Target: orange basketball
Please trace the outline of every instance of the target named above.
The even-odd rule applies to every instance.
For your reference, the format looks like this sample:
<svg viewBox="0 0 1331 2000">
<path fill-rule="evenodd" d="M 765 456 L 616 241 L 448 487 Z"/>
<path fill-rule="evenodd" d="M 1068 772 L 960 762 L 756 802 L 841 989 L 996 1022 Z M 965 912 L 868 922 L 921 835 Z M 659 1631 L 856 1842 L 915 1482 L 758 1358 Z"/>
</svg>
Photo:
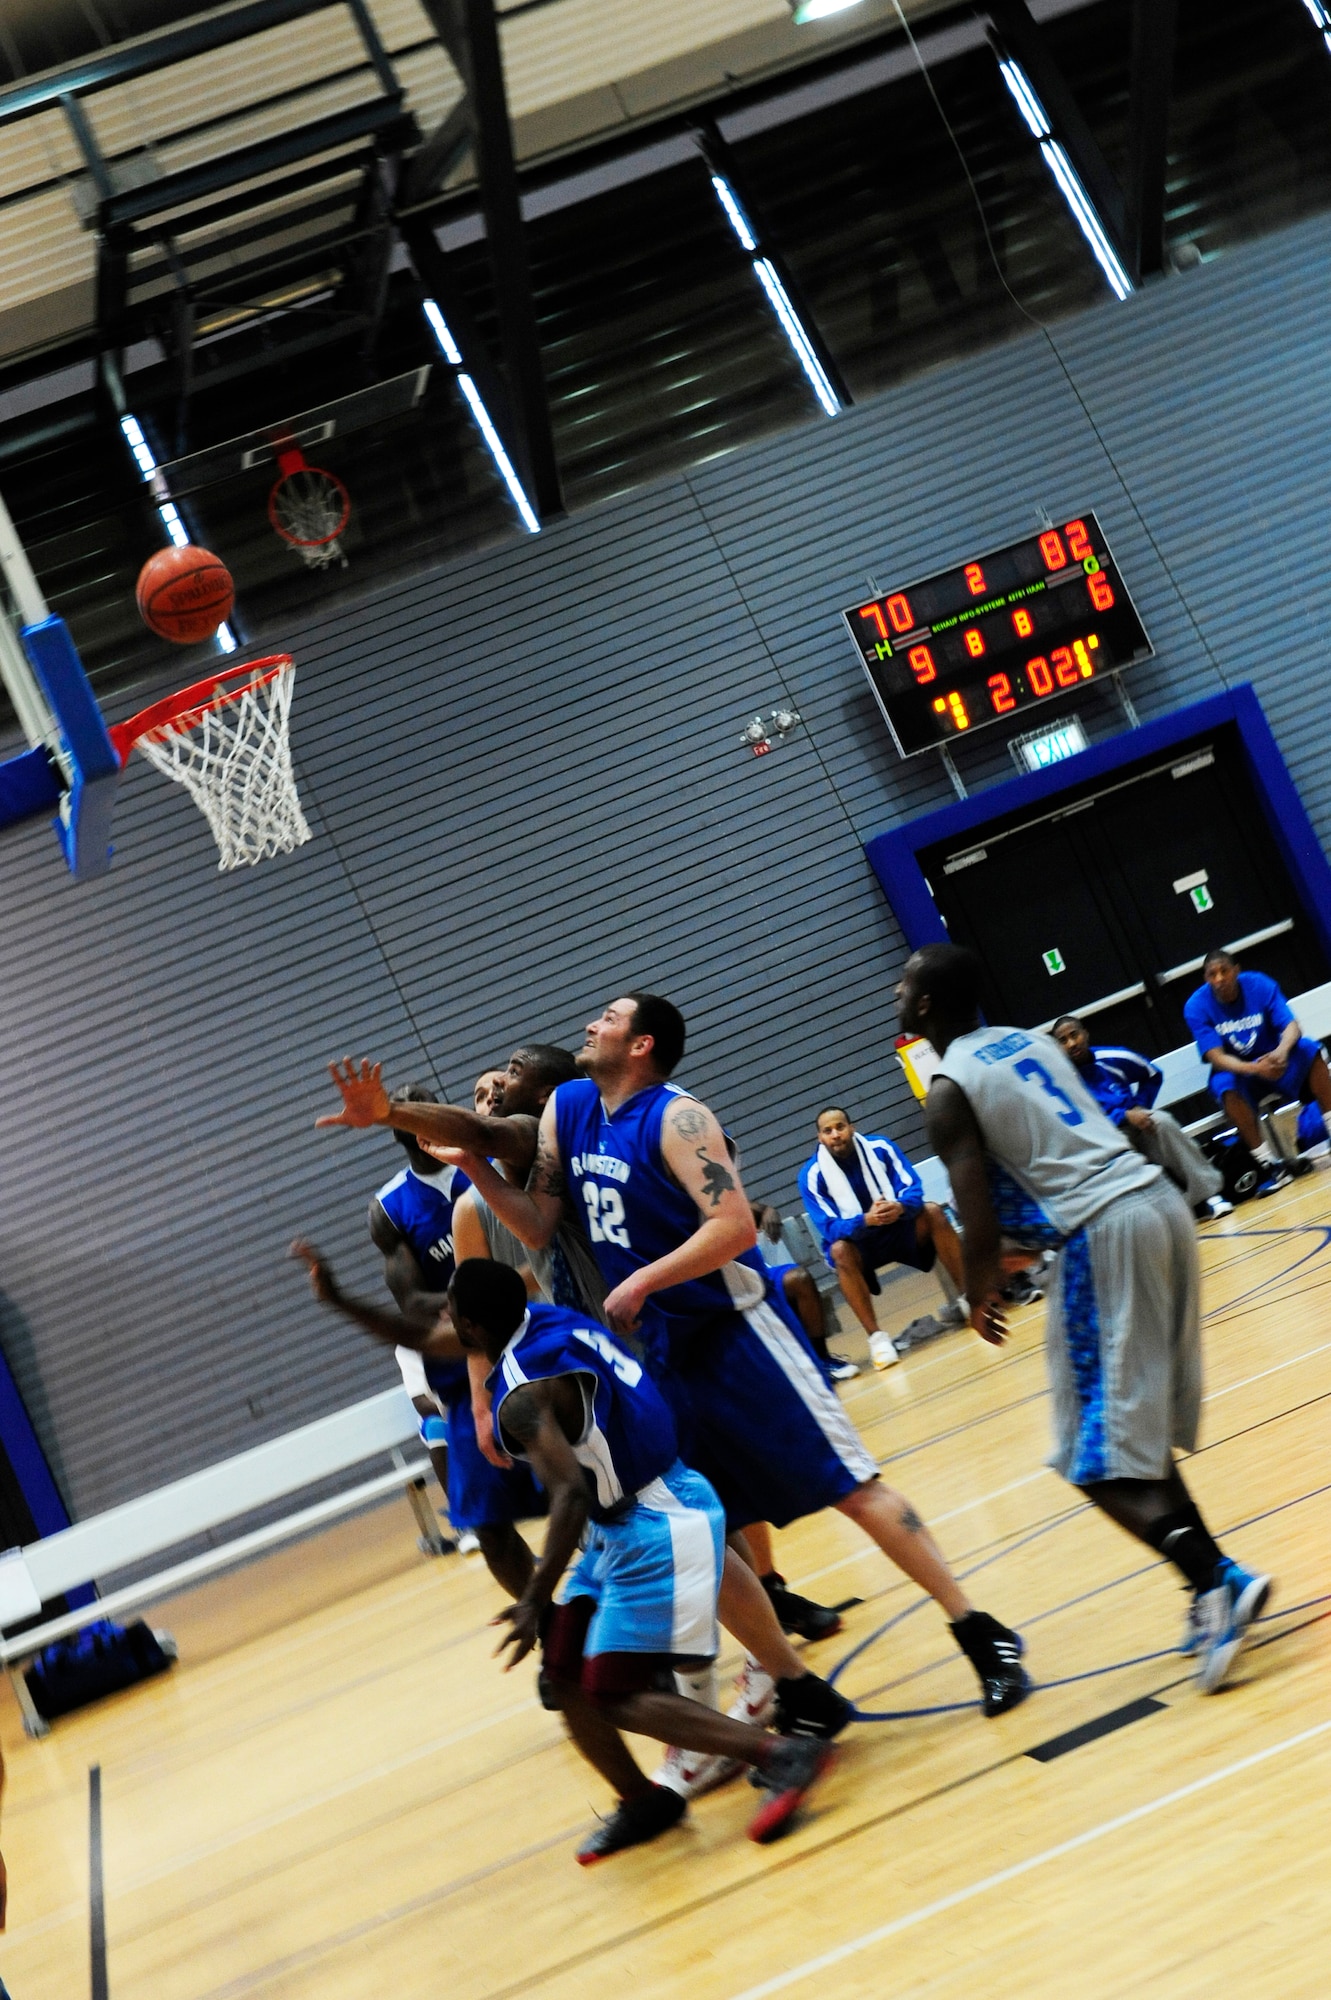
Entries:
<svg viewBox="0 0 1331 2000">
<path fill-rule="evenodd" d="M 136 604 L 146 625 L 157 635 L 180 644 L 191 644 L 211 637 L 230 612 L 234 601 L 234 586 L 230 574 L 219 558 L 201 547 L 167 547 L 150 558 L 141 571 L 136 586 Z"/>
</svg>

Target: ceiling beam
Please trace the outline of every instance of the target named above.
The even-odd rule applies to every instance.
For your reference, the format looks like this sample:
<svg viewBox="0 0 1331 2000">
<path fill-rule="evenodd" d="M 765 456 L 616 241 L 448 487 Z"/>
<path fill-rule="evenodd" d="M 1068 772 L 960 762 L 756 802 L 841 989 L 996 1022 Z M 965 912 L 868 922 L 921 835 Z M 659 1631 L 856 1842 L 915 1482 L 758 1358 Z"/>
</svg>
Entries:
<svg viewBox="0 0 1331 2000">
<path fill-rule="evenodd" d="M 1127 209 L 1131 277 L 1135 280 L 1161 272 L 1166 268 L 1165 217 L 1168 121 L 1177 23 L 1177 0 L 1134 0 L 1132 32 L 1128 194 Z"/>
<path fill-rule="evenodd" d="M 536 312 L 532 293 L 494 0 L 422 0 L 428 16 L 453 59 L 467 91 L 472 114 L 481 206 L 493 279 L 503 367 L 517 424 L 518 462 L 535 509 L 544 520 L 565 511 L 553 439 Z"/>
</svg>

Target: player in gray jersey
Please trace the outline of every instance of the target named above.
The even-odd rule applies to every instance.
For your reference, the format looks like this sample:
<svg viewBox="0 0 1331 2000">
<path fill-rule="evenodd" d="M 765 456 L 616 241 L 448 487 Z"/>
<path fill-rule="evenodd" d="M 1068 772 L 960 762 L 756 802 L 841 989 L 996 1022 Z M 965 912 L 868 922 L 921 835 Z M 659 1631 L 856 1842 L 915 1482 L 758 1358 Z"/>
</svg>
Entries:
<svg viewBox="0 0 1331 2000">
<path fill-rule="evenodd" d="M 980 965 L 973 952 L 938 943 L 913 954 L 899 988 L 902 1027 L 926 1036 L 942 1058 L 924 1107 L 929 1135 L 949 1172 L 961 1224 L 970 1322 L 985 1339 L 1000 1345 L 1007 1331 L 1000 1294 L 1007 1268 L 1043 1247 L 1058 1252 L 1049 1282 L 1046 1349 L 1054 1412 L 1054 1467 L 1123 1528 L 1173 1562 L 1193 1591 L 1184 1649 L 1197 1655 L 1199 1684 L 1208 1693 L 1218 1688 L 1272 1590 L 1271 1578 L 1248 1571 L 1222 1553 L 1205 1524 L 1174 1462 L 1174 1449 L 1195 1449 L 1201 1398 L 1199 1271 L 1192 1215 L 1174 1183 L 1133 1149 L 1099 1108 L 1068 1059 L 1050 1038 L 1027 1030 L 979 1025 Z"/>
</svg>

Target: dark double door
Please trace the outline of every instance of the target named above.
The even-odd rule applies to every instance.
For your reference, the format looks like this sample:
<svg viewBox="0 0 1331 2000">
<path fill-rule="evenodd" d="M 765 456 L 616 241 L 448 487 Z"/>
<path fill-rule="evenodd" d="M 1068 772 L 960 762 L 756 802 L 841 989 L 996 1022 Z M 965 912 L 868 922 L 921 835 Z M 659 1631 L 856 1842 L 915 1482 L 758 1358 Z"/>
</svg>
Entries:
<svg viewBox="0 0 1331 2000">
<path fill-rule="evenodd" d="M 1269 972 L 1291 995 L 1328 978 L 1327 963 L 1267 825 L 1234 733 L 1223 728 L 1186 751 L 1074 794 L 1053 809 L 1003 819 L 961 848 L 952 843 L 923 852 L 919 858 L 951 937 L 978 950 L 986 967 L 985 1011 L 989 1019 L 1036 1027 L 1063 1013 L 1084 1014 L 1097 1043 L 1119 1042 L 1155 1055 L 1189 1040 L 1181 1007 L 1200 981 L 1200 958 L 1216 942 L 1236 947 L 1246 966 Z"/>
</svg>

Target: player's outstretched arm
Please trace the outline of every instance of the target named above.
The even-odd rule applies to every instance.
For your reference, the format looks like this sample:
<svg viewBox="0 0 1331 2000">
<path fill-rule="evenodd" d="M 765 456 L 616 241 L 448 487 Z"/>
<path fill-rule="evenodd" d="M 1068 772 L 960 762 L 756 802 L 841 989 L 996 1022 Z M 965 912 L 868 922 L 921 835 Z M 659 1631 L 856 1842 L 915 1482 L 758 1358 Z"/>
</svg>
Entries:
<svg viewBox="0 0 1331 2000">
<path fill-rule="evenodd" d="M 533 1160 L 525 1189 L 504 1180 L 481 1160 L 463 1163 L 466 1171 L 473 1176 L 481 1197 L 513 1234 L 530 1249 L 543 1249 L 553 1241 L 563 1216 L 564 1176 L 558 1145 L 555 1104 L 553 1095 L 542 1111 Z"/>
<path fill-rule="evenodd" d="M 989 1192 L 981 1133 L 965 1093 L 949 1078 L 935 1077 L 925 1103 L 926 1128 L 937 1153 L 947 1167 L 961 1227 L 966 1294 L 971 1306 L 971 1323 L 986 1341 L 1001 1345 L 1007 1331 L 1000 1293 L 1004 1280 L 1001 1258 L 1001 1231 Z"/>
<path fill-rule="evenodd" d="M 408 1347 L 438 1359 L 461 1360 L 466 1354 L 452 1329 L 447 1313 L 436 1304 L 429 1309 L 429 1318 L 390 1310 L 345 1293 L 331 1266 L 314 1245 L 306 1239 L 297 1239 L 290 1248 L 291 1257 L 307 1266 L 315 1298 L 354 1323 L 384 1345 Z"/>
<path fill-rule="evenodd" d="M 541 1620 L 580 1539 L 588 1513 L 587 1492 L 582 1470 L 569 1443 L 564 1423 L 580 1428 L 583 1418 L 580 1392 L 569 1379 L 558 1379 L 527 1383 L 504 1399 L 502 1411 L 503 1430 L 522 1451 L 551 1500 L 543 1553 L 520 1599 L 500 1612 L 491 1623 L 509 1628 L 496 1649 L 496 1656 L 509 1652 L 504 1671 L 508 1671 L 531 1652 L 539 1636 Z"/>
<path fill-rule="evenodd" d="M 329 1065 L 329 1074 L 341 1097 L 342 1110 L 316 1118 L 316 1128 L 343 1126 L 358 1129 L 381 1126 L 404 1131 L 427 1143 L 453 1147 L 504 1161 L 526 1170 L 532 1158 L 532 1128 L 529 1120 L 484 1117 L 465 1107 L 393 1099 L 382 1083 L 382 1064 L 345 1058 Z"/>
<path fill-rule="evenodd" d="M 661 1153 L 670 1172 L 699 1208 L 700 1225 L 677 1249 L 634 1272 L 607 1295 L 604 1311 L 607 1324 L 617 1332 L 630 1332 L 637 1323 L 643 1303 L 653 1292 L 718 1270 L 758 1241 L 752 1208 L 731 1160 L 723 1131 L 713 1113 L 695 1099 L 682 1097 L 674 1101 L 662 1120 Z"/>
<path fill-rule="evenodd" d="M 399 1309 L 407 1318 L 426 1326 L 433 1326 L 442 1311 L 441 1295 L 427 1288 L 423 1271 L 413 1252 L 375 1196 L 370 1202 L 369 1225 L 371 1239 L 383 1257 L 385 1282 Z"/>
</svg>

